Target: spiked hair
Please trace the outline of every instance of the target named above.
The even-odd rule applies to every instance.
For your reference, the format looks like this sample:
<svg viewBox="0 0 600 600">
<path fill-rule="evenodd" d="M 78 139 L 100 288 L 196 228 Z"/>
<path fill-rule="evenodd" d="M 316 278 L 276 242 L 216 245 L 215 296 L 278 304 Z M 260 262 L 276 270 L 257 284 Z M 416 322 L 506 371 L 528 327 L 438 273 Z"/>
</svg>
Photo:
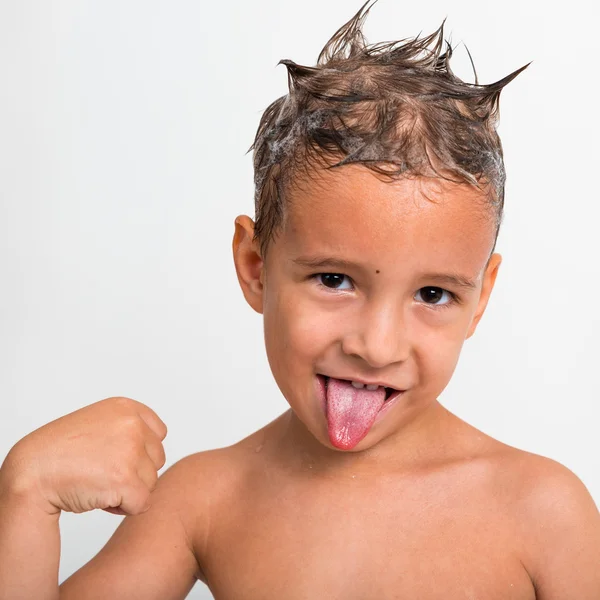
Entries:
<svg viewBox="0 0 600 600">
<path fill-rule="evenodd" d="M 283 223 L 285 191 L 296 181 L 300 170 L 308 175 L 310 164 L 320 163 L 328 169 L 352 163 L 361 163 L 382 177 L 439 177 L 457 182 L 465 182 L 485 190 L 496 224 L 496 237 L 503 213 L 505 174 L 501 142 L 496 132 L 500 91 L 528 65 L 491 84 L 479 85 L 476 73 L 474 85 L 463 81 L 450 70 L 451 44 L 443 38 L 443 24 L 429 36 L 368 45 L 361 28 L 371 7 L 368 0 L 354 16 L 336 32 L 321 51 L 315 67 L 303 66 L 288 59 L 278 61 L 287 67 L 289 93 L 277 99 L 264 111 L 252 146 L 255 190 L 255 236 L 264 259 L 269 244 Z"/>
</svg>

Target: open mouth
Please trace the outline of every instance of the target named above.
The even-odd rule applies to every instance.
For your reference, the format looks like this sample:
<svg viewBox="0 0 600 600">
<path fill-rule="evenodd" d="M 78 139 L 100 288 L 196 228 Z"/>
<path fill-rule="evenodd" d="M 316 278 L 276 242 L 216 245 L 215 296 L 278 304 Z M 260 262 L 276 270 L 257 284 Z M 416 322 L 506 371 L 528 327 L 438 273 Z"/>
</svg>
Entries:
<svg viewBox="0 0 600 600">
<path fill-rule="evenodd" d="M 387 402 L 391 396 L 396 394 L 397 393 L 401 392 L 401 390 L 398 390 L 394 388 L 388 387 L 384 387 L 386 393 L 384 402 Z M 324 378 L 325 386 L 325 390 L 327 390 L 328 385 L 330 377 L 322 374 L 320 375 Z M 350 380 L 339 379 L 341 380 L 339 381 L 346 381 L 350 384 Z"/>
<path fill-rule="evenodd" d="M 315 392 L 323 411 L 330 443 L 336 448 L 344 450 L 351 450 L 365 437 L 376 423 L 384 418 L 400 400 L 406 391 L 376 384 L 366 384 L 362 382 L 339 378 L 316 373 Z"/>
</svg>

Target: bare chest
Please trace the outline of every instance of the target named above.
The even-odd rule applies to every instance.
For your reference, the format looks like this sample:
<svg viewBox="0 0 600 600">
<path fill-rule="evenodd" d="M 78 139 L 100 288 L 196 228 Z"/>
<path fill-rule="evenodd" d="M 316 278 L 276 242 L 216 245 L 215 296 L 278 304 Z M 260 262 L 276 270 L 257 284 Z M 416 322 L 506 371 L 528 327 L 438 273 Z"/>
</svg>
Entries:
<svg viewBox="0 0 600 600">
<path fill-rule="evenodd" d="M 466 495 L 436 488 L 395 492 L 388 488 L 385 496 L 368 490 L 338 490 L 333 494 L 289 488 L 274 494 L 272 490 L 255 490 L 218 514 L 204 566 L 215 600 L 245 599 L 250 600 L 310 599 L 353 600 L 391 599 L 409 600 L 535 600 L 535 591 L 526 570 L 519 560 L 519 543 L 512 522 L 493 499 L 480 493 Z"/>
</svg>

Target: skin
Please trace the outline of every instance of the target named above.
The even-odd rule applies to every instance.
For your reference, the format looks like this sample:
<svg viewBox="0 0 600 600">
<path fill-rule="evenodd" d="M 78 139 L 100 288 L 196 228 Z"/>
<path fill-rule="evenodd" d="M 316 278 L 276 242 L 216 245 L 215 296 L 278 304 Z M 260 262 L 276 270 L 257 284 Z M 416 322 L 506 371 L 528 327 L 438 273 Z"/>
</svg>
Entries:
<svg viewBox="0 0 600 600">
<path fill-rule="evenodd" d="M 102 551 L 60 587 L 60 599 L 183 599 L 196 578 L 208 582 L 216 600 L 419 598 L 423 600 L 598 600 L 600 589 L 600 515 L 587 489 L 575 475 L 555 461 L 507 446 L 470 426 L 443 407 L 437 398 L 451 378 L 464 341 L 474 333 L 487 305 L 502 259 L 492 252 L 495 231 L 483 196 L 471 187 L 439 180 L 407 179 L 385 184 L 364 167 L 349 165 L 334 171 L 316 172 L 290 193 L 284 224 L 262 258 L 249 216 L 237 217 L 232 248 L 240 286 L 249 305 L 263 316 L 268 360 L 277 383 L 291 408 L 271 423 L 233 446 L 193 455 L 175 464 L 159 480 L 150 497 L 150 508 L 125 519 Z M 405 391 L 352 450 L 341 450 L 331 443 L 315 384 L 317 373 L 382 382 Z M 30 555 L 57 527 L 35 507 L 31 483 L 0 497 L 15 529 L 15 540 L 23 539 L 23 525 L 35 529 L 27 556 L 33 565 L 58 559 L 56 554 Z M 348 261 L 356 266 L 335 264 L 309 269 L 297 261 L 316 256 Z M 64 435 L 55 428 L 45 432 L 45 447 L 60 446 Z M 51 598 L 49 580 L 21 597 Z M 426 303 L 423 289 L 433 287 L 455 294 L 439 293 L 439 303 Z M 60 428 L 94 422 L 85 411 Z M 20 451 L 3 473 L 18 471 Z M 26 452 L 42 451 L 30 439 Z M 100 426 L 110 430 L 108 412 Z M 339 274 L 346 278 L 322 277 L 322 273 Z"/>
</svg>

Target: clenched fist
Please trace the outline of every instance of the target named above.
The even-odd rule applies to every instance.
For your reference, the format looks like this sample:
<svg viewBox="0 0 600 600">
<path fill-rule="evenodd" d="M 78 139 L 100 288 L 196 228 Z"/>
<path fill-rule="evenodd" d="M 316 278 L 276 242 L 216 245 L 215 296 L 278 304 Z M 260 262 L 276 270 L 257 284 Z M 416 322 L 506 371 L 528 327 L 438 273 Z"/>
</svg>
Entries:
<svg viewBox="0 0 600 600">
<path fill-rule="evenodd" d="M 106 399 L 85 407 L 49 423 L 26 436 L 11 449 L 0 471 L 0 484 L 19 494 L 25 494 L 48 513 L 53 514 L 63 511 L 78 513 L 99 509 L 118 514 L 134 515 L 149 509 L 149 497 L 156 484 L 159 470 L 165 463 L 165 455 L 162 443 L 167 433 L 166 425 L 152 410 L 143 404 L 127 398 L 116 397 Z"/>
</svg>

